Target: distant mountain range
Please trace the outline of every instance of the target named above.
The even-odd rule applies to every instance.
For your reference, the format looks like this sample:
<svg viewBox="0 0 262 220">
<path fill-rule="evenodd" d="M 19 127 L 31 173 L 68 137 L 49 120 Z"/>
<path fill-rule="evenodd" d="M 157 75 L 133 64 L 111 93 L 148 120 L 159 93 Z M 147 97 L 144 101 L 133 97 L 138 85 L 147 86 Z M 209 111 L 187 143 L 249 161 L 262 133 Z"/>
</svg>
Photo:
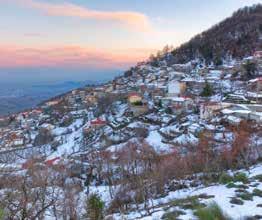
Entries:
<svg viewBox="0 0 262 220">
<path fill-rule="evenodd" d="M 5 115 L 21 111 L 25 109 L 32 108 L 36 106 L 41 102 L 55 96 L 86 85 L 95 85 L 101 82 L 87 81 L 78 82 L 76 81 L 66 81 L 66 82 L 54 84 L 39 84 L 28 86 L 21 85 L 7 86 L 0 86 L 0 115 Z"/>
</svg>

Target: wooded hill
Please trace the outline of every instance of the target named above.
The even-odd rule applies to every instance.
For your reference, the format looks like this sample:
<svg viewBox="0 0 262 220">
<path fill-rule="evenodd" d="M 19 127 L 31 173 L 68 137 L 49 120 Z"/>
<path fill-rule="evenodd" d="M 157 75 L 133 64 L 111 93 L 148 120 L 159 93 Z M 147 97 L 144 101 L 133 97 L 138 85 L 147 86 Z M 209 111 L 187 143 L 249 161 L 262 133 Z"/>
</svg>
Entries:
<svg viewBox="0 0 262 220">
<path fill-rule="evenodd" d="M 262 50 L 262 4 L 258 4 L 251 7 L 246 7 L 239 10 L 234 13 L 231 17 L 226 19 L 208 30 L 196 36 L 186 43 L 177 48 L 172 52 L 176 63 L 185 63 L 196 58 L 201 58 L 208 63 L 213 60 L 215 64 L 221 63 L 222 59 L 231 56 L 234 58 L 242 58 L 249 55 L 253 54 L 255 50 Z"/>
</svg>

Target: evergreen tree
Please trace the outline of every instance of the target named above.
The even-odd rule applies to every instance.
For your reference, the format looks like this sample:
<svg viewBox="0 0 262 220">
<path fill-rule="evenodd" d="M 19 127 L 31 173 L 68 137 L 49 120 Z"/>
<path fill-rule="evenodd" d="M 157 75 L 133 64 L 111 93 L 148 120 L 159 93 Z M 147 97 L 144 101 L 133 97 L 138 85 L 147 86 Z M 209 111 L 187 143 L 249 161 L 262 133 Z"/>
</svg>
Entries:
<svg viewBox="0 0 262 220">
<path fill-rule="evenodd" d="M 202 96 L 207 97 L 212 95 L 213 93 L 213 89 L 211 85 L 206 81 L 205 83 L 205 87 L 204 87 L 202 92 L 201 95 Z"/>
<path fill-rule="evenodd" d="M 253 74 L 254 76 L 257 70 L 257 66 L 256 63 L 248 61 L 244 64 L 243 65 L 243 69 L 244 67 L 245 74 L 248 79 L 251 78 L 252 78 Z"/>
<path fill-rule="evenodd" d="M 104 219 L 104 203 L 101 199 L 97 194 L 91 194 L 87 200 L 86 211 L 86 213 L 84 217 L 90 220 L 100 220 Z"/>
</svg>

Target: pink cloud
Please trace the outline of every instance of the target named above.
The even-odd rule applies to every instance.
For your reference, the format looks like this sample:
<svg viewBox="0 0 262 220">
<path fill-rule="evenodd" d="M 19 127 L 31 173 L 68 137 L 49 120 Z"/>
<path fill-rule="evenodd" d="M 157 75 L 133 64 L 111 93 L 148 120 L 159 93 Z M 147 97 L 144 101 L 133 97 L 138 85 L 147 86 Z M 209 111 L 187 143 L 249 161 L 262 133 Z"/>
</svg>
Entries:
<svg viewBox="0 0 262 220">
<path fill-rule="evenodd" d="M 145 31 L 151 31 L 151 26 L 148 17 L 142 13 L 130 11 L 104 11 L 94 10 L 84 7 L 70 3 L 53 4 L 32 0 L 11 0 L 21 4 L 27 7 L 33 8 L 42 11 L 47 14 L 51 16 L 79 17 L 79 18 L 99 20 L 106 21 L 110 21 L 117 22 L 127 28 L 139 31 L 147 32 Z"/>
<path fill-rule="evenodd" d="M 35 48 L 18 45 L 10 45 L 8 46 L 4 45 L 0 45 L 0 52 L 3 56 L 0 56 L 0 68 L 11 68 L 34 67 L 52 67 L 87 68 L 95 68 L 99 69 L 114 68 L 125 68 L 134 64 L 139 61 L 143 60 L 149 56 L 150 49 L 140 49 L 136 50 L 132 49 L 120 51 L 108 51 L 100 50 L 93 48 L 88 48 L 77 46 L 58 46 Z"/>
</svg>

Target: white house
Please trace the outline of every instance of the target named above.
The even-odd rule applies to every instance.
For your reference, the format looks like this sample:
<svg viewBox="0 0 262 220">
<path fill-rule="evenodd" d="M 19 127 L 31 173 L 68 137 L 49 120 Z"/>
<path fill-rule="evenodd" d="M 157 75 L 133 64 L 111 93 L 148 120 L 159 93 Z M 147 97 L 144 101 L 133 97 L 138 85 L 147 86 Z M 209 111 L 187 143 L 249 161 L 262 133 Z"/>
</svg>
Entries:
<svg viewBox="0 0 262 220">
<path fill-rule="evenodd" d="M 210 102 L 208 103 L 202 103 L 200 106 L 200 118 L 205 120 L 206 119 L 210 119 L 214 116 L 215 112 L 217 112 L 223 109 L 224 108 L 231 106 L 231 104 L 227 103 Z"/>
<path fill-rule="evenodd" d="M 185 83 L 174 80 L 174 81 L 169 82 L 168 85 L 168 96 L 171 97 L 175 97 L 180 95 L 184 92 L 186 87 Z"/>
</svg>

